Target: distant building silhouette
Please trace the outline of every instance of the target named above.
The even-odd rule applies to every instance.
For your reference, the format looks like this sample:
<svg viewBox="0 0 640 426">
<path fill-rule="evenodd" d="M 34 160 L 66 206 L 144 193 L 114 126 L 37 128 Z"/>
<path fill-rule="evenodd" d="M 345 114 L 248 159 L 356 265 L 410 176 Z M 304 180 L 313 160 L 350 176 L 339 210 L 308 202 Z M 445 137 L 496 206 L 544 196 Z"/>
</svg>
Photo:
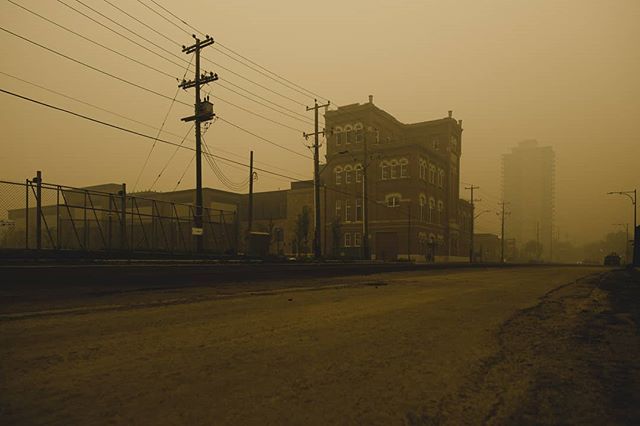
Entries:
<svg viewBox="0 0 640 426">
<path fill-rule="evenodd" d="M 506 238 L 515 239 L 519 255 L 522 259 L 533 260 L 550 260 L 550 251 L 554 216 L 555 178 L 555 155 L 551 146 L 539 146 L 537 140 L 528 140 L 521 142 L 508 153 L 503 155 L 502 162 L 503 200 L 508 203 L 508 209 L 511 213 L 506 222 Z"/>
</svg>

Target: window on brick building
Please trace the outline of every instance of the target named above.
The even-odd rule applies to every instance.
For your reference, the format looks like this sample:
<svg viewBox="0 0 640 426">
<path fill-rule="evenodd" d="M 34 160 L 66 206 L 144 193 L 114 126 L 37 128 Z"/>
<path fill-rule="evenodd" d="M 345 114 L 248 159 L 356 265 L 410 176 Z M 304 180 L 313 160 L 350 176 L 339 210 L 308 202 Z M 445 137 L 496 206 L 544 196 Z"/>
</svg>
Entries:
<svg viewBox="0 0 640 426">
<path fill-rule="evenodd" d="M 341 127 L 336 127 L 335 129 L 334 127 L 334 132 L 336 143 L 336 145 L 342 145 L 344 142 L 344 135 L 343 131 Z"/>
<path fill-rule="evenodd" d="M 388 194 L 385 198 L 386 203 L 387 207 L 399 207 L 400 203 L 401 195 L 397 193 L 393 194 Z"/>
<path fill-rule="evenodd" d="M 352 243 L 352 238 L 351 233 L 345 233 L 344 236 L 344 247 L 351 247 Z"/>
<path fill-rule="evenodd" d="M 337 218 L 341 218 L 342 210 L 341 200 L 336 200 L 335 211 L 335 217 Z"/>
<path fill-rule="evenodd" d="M 433 164 L 429 164 L 429 183 L 434 184 L 435 186 L 436 180 L 436 166 Z"/>
<path fill-rule="evenodd" d="M 357 232 L 354 232 L 353 235 L 353 246 L 356 247 L 360 247 L 361 245 L 361 233 Z"/>
<path fill-rule="evenodd" d="M 364 138 L 364 132 L 363 125 L 359 123 L 355 125 L 355 141 L 356 143 L 360 143 L 363 142 Z"/>
<path fill-rule="evenodd" d="M 434 216 L 435 204 L 435 199 L 432 197 L 430 197 L 429 200 L 428 223 L 432 223 L 434 222 Z"/>
<path fill-rule="evenodd" d="M 383 161 L 382 161 L 380 165 L 381 169 L 381 178 L 382 180 L 386 180 L 390 179 L 390 167 L 389 163 L 385 160 Z"/>
<path fill-rule="evenodd" d="M 345 173 L 345 184 L 350 184 L 352 181 L 351 177 L 352 173 L 352 168 L 349 164 L 347 167 L 346 165 L 344 169 Z"/>
<path fill-rule="evenodd" d="M 362 205 L 362 199 L 356 199 L 355 202 L 355 221 L 362 221 L 363 206 Z"/>
<path fill-rule="evenodd" d="M 342 167 L 337 167 L 334 169 L 335 175 L 335 181 L 336 185 L 340 185 L 342 182 L 342 174 L 343 170 Z"/>
<path fill-rule="evenodd" d="M 440 188 L 444 187 L 444 179 L 445 173 L 443 169 L 439 169 L 438 172 L 438 185 Z"/>
<path fill-rule="evenodd" d="M 362 165 L 360 164 L 356 164 L 354 168 L 355 174 L 355 180 L 357 183 L 362 182 Z"/>
<path fill-rule="evenodd" d="M 425 180 L 427 179 L 427 164 L 425 160 L 424 159 L 420 159 L 419 162 L 419 175 L 420 179 Z"/>
<path fill-rule="evenodd" d="M 425 222 L 426 218 L 426 206 L 427 202 L 425 194 L 421 194 L 419 198 L 420 216 L 420 220 Z"/>
<path fill-rule="evenodd" d="M 354 142 L 354 131 L 351 126 L 347 126 L 345 127 L 346 139 L 346 144 L 350 144 Z"/>
<path fill-rule="evenodd" d="M 399 162 L 400 172 L 400 176 L 401 178 L 405 178 L 408 177 L 408 160 L 406 159 L 401 159 Z"/>
<path fill-rule="evenodd" d="M 395 179 L 398 178 L 398 171 L 399 165 L 397 161 L 396 160 L 392 160 L 390 163 L 390 177 L 391 179 Z"/>
<path fill-rule="evenodd" d="M 345 222 L 350 222 L 351 220 L 351 204 L 349 199 L 346 199 L 344 204 L 345 208 L 344 207 L 345 213 Z"/>
<path fill-rule="evenodd" d="M 439 200 L 437 205 L 438 215 L 438 223 L 440 224 L 444 224 L 444 204 L 442 200 Z"/>
</svg>

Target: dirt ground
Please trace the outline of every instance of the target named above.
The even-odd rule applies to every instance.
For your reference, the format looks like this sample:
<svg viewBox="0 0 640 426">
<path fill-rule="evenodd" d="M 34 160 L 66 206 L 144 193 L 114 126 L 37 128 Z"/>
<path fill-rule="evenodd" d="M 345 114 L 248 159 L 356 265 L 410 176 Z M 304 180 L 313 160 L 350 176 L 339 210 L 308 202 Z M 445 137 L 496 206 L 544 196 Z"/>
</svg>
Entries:
<svg viewBox="0 0 640 426">
<path fill-rule="evenodd" d="M 640 371 L 638 327 L 640 320 L 640 278 L 637 272 L 613 271 L 600 268 L 537 267 L 529 268 L 396 273 L 357 277 L 161 289 L 145 288 L 124 292 L 54 292 L 57 297 L 0 292 L 0 424 L 409 424 L 638 424 L 640 420 Z"/>
</svg>

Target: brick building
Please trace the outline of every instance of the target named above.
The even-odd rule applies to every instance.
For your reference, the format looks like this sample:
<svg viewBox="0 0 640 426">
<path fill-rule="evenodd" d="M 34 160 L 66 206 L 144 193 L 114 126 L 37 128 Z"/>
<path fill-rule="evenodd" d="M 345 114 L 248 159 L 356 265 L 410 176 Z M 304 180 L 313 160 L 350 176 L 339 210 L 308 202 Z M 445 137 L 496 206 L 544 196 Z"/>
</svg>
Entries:
<svg viewBox="0 0 640 426">
<path fill-rule="evenodd" d="M 456 121 L 450 112 L 446 118 L 410 124 L 402 123 L 375 105 L 371 96 L 368 103 L 347 105 L 326 113 L 327 146 L 326 163 L 322 178 L 327 191 L 327 244 L 332 250 L 329 254 L 350 257 L 361 257 L 363 253 L 363 214 L 369 214 L 369 248 L 372 259 L 394 260 L 399 259 L 452 261 L 469 259 L 469 221 L 471 217 L 471 205 L 459 199 L 459 180 L 462 133 L 462 121 Z M 364 204 L 365 194 L 368 201 L 366 212 Z M 364 188 L 365 172 L 367 184 Z"/>
</svg>

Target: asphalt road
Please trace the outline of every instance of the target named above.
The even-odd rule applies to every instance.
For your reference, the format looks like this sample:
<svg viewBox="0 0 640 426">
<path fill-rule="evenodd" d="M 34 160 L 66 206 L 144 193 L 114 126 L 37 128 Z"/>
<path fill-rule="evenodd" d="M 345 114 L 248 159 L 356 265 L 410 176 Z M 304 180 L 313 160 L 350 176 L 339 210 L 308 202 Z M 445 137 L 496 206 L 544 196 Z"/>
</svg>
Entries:
<svg viewBox="0 0 640 426">
<path fill-rule="evenodd" d="M 528 268 L 389 273 L 360 277 L 331 278 L 179 288 L 149 288 L 119 292 L 88 292 L 47 299 L 25 293 L 0 294 L 0 423 L 5 424 L 411 424 L 511 424 L 575 422 L 625 423 L 637 414 L 625 404 L 637 403 L 634 380 L 639 369 L 635 358 L 598 351 L 588 356 L 609 366 L 595 375 L 581 370 L 584 359 L 573 355 L 579 350 L 595 350 L 600 347 L 594 334 L 578 335 L 586 320 L 613 309 L 608 293 L 599 285 L 621 279 L 603 268 Z M 604 333 L 614 326 L 621 345 L 630 351 L 638 341 L 634 316 L 622 317 L 600 324 Z M 620 397 L 623 405 L 597 401 L 617 379 L 631 390 Z M 620 378 L 615 368 L 624 366 L 627 375 Z M 567 379 L 564 388 L 556 385 L 563 377 Z M 580 416 L 566 411 L 575 408 Z"/>
</svg>

